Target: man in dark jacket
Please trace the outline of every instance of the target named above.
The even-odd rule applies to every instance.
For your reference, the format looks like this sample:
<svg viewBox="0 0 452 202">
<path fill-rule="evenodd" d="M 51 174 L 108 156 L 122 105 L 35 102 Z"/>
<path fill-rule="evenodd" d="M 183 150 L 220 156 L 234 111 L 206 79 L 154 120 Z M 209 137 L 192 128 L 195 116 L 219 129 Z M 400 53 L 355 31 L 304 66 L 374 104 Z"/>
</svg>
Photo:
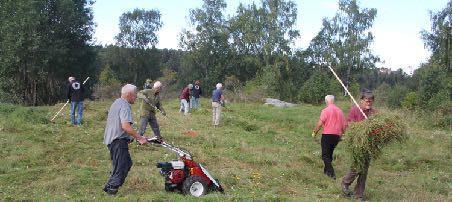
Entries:
<svg viewBox="0 0 452 202">
<path fill-rule="evenodd" d="M 69 84 L 67 90 L 67 97 L 71 102 L 71 106 L 70 113 L 71 123 L 74 125 L 80 125 L 82 121 L 84 94 L 84 88 L 83 84 L 78 81 L 75 77 L 69 77 Z M 76 109 L 77 111 L 77 118 L 75 115 Z"/>
<path fill-rule="evenodd" d="M 196 109 L 200 107 L 200 103 L 199 98 L 200 100 L 200 95 L 202 95 L 202 91 L 200 86 L 200 82 L 198 79 L 196 82 L 195 80 L 195 85 L 194 85 L 191 93 L 190 102 L 190 108 Z"/>
</svg>

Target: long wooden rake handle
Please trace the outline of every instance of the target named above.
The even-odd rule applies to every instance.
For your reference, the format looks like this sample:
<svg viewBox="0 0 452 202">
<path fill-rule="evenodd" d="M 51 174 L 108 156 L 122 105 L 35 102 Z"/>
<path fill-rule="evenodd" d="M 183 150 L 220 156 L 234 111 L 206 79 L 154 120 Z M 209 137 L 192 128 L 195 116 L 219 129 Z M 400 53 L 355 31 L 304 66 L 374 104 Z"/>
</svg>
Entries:
<svg viewBox="0 0 452 202">
<path fill-rule="evenodd" d="M 351 98 L 354 103 L 358 108 L 362 114 L 365 118 L 366 119 L 368 118 L 361 108 L 358 104 L 354 98 L 348 90 L 346 86 L 344 85 L 342 81 L 337 75 L 333 69 L 332 69 L 330 65 L 327 65 L 327 66 L 331 71 L 336 78 L 340 83 L 346 92 Z"/>
</svg>

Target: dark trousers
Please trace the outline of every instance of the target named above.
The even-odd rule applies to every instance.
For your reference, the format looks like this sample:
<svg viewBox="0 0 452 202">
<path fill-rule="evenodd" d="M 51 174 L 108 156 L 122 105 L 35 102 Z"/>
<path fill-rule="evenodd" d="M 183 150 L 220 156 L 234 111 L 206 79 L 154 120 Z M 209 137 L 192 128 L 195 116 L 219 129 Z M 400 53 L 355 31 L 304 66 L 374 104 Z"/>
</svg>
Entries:
<svg viewBox="0 0 452 202">
<path fill-rule="evenodd" d="M 332 165 L 333 155 L 334 150 L 340 140 L 340 136 L 338 135 L 327 134 L 323 134 L 321 140 L 322 155 L 322 159 L 324 162 L 324 173 L 330 177 L 335 177 L 335 174 L 334 169 Z"/>
<path fill-rule="evenodd" d="M 160 137 L 161 137 L 159 127 L 155 114 L 151 114 L 147 116 L 142 116 L 140 119 L 140 126 L 139 133 L 142 137 L 144 135 L 148 122 L 151 127 L 155 136 Z"/>
<path fill-rule="evenodd" d="M 106 184 L 106 187 L 111 186 L 109 187 L 117 188 L 121 186 L 124 182 L 125 178 L 126 178 L 129 171 L 132 166 L 132 162 L 128 148 L 128 140 L 122 139 L 115 139 L 111 144 L 107 146 L 110 151 L 110 155 L 112 163 L 112 168 L 111 175 Z"/>
<path fill-rule="evenodd" d="M 358 177 L 354 191 L 355 196 L 358 197 L 364 197 L 365 185 L 367 177 L 369 165 L 370 165 L 370 159 L 366 159 L 364 163 L 363 170 L 360 172 L 359 172 L 355 169 L 351 169 L 342 180 L 342 184 L 348 187 L 352 184 L 354 180 Z"/>
</svg>

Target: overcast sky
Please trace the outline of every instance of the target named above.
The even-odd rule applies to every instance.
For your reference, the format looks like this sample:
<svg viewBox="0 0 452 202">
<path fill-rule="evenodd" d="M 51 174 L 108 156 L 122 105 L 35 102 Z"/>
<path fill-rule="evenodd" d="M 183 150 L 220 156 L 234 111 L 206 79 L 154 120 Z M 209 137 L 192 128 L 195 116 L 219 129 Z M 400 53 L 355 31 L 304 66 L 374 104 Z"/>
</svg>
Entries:
<svg viewBox="0 0 452 202">
<path fill-rule="evenodd" d="M 360 8 L 377 8 L 377 15 L 372 29 L 375 39 L 371 49 L 385 62 L 376 65 L 396 69 L 401 68 L 409 73 L 416 68 L 429 57 L 430 53 L 425 48 L 419 32 L 424 29 L 429 30 L 431 26 L 429 11 L 439 11 L 445 7 L 449 0 L 362 0 L 358 1 Z M 202 0 L 97 0 L 94 6 L 94 20 L 97 25 L 94 36 L 95 43 L 104 45 L 114 43 L 114 36 L 118 34 L 119 17 L 123 13 L 137 8 L 156 9 L 160 11 L 162 15 L 161 21 L 164 25 L 158 34 L 159 38 L 158 48 L 178 48 L 178 36 L 181 30 L 189 27 L 188 13 L 190 9 L 202 7 Z M 306 49 L 311 39 L 320 31 L 323 17 L 332 18 L 338 9 L 337 0 L 292 0 L 297 4 L 298 14 L 296 27 L 302 34 L 293 47 Z M 234 15 L 239 3 L 250 4 L 253 0 L 227 0 L 226 16 Z M 260 5 L 260 0 L 253 1 Z"/>
</svg>

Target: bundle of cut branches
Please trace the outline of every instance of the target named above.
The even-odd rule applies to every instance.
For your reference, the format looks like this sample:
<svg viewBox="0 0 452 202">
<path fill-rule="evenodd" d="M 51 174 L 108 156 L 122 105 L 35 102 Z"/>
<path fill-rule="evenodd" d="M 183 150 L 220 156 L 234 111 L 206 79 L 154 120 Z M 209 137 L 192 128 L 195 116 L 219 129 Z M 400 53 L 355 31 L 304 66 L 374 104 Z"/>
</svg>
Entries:
<svg viewBox="0 0 452 202">
<path fill-rule="evenodd" d="M 353 168 L 361 171 L 366 163 L 371 159 L 377 159 L 380 155 L 384 147 L 389 144 L 395 142 L 404 142 L 407 138 L 406 128 L 405 124 L 402 120 L 402 118 L 396 115 L 386 114 L 376 114 L 363 121 L 351 123 L 345 135 L 346 137 L 346 144 L 347 150 L 351 153 L 352 167 Z"/>
</svg>

